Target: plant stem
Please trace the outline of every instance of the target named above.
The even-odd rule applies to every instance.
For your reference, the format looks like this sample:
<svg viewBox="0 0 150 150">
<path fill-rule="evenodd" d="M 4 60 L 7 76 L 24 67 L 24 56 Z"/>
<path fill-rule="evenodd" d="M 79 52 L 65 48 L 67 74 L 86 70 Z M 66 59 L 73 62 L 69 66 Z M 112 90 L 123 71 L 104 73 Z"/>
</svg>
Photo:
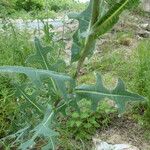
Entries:
<svg viewBox="0 0 150 150">
<path fill-rule="evenodd" d="M 87 56 L 89 52 L 89 49 L 91 49 L 91 46 L 94 44 L 91 44 L 95 41 L 93 37 L 94 36 L 89 35 L 91 36 L 87 36 L 89 37 L 87 38 L 85 46 L 82 54 L 78 62 L 76 72 L 74 76 L 74 78 L 75 80 L 78 76 L 81 68 L 85 60 L 85 59 Z"/>
<path fill-rule="evenodd" d="M 89 53 L 91 48 L 93 47 L 93 44 L 95 44 L 95 40 L 96 41 L 94 37 L 92 36 L 94 35 L 88 35 L 88 36 L 85 41 L 85 45 L 82 53 L 80 58 L 78 62 L 76 71 L 73 77 L 75 79 L 78 77 L 80 70 L 85 60 L 85 59 Z M 89 29 L 89 31 L 96 22 L 97 22 L 99 15 L 99 10 L 100 0 L 91 0 L 92 2 L 92 12 L 90 24 Z"/>
<path fill-rule="evenodd" d="M 99 11 L 100 1 L 102 0 L 91 0 L 93 1 L 92 8 L 92 14 L 91 19 L 90 28 L 97 22 L 99 15 L 99 13 L 100 9 Z"/>
</svg>

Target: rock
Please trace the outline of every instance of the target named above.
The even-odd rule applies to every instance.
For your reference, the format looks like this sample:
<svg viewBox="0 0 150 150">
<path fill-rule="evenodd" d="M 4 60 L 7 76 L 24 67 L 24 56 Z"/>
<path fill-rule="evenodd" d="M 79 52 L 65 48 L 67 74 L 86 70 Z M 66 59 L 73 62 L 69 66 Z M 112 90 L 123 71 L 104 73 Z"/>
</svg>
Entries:
<svg viewBox="0 0 150 150">
<path fill-rule="evenodd" d="M 150 24 L 148 24 L 148 26 L 146 28 L 147 31 L 150 31 Z"/>
<path fill-rule="evenodd" d="M 149 38 L 150 36 L 150 32 L 148 31 L 141 31 L 137 33 L 139 34 L 138 35 L 141 37 L 145 38 Z"/>
<path fill-rule="evenodd" d="M 140 25 L 143 29 L 145 29 L 150 25 L 148 23 L 144 23 Z"/>
<path fill-rule="evenodd" d="M 102 141 L 99 139 L 93 139 L 94 144 L 95 146 L 95 150 L 140 150 L 138 148 L 129 144 L 116 144 L 112 145 L 114 144 L 109 144 L 106 142 Z"/>
<path fill-rule="evenodd" d="M 148 23 L 144 23 L 140 25 L 141 28 L 145 30 L 150 31 L 150 24 Z"/>
</svg>

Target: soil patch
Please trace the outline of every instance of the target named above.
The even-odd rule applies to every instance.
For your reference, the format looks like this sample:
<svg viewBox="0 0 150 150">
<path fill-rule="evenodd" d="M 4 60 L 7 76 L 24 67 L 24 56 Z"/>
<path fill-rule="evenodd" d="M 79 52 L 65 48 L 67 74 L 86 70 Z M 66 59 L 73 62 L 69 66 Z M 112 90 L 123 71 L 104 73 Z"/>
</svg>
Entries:
<svg viewBox="0 0 150 150">
<path fill-rule="evenodd" d="M 150 141 L 146 140 L 144 136 L 144 129 L 141 128 L 139 124 L 138 124 L 132 120 L 126 117 L 122 117 L 124 118 L 119 118 L 115 119 L 109 127 L 109 128 L 106 129 L 102 131 L 98 131 L 97 136 L 96 138 L 101 139 L 103 141 L 105 141 L 112 144 L 129 144 L 137 147 L 141 150 L 150 150 Z"/>
</svg>

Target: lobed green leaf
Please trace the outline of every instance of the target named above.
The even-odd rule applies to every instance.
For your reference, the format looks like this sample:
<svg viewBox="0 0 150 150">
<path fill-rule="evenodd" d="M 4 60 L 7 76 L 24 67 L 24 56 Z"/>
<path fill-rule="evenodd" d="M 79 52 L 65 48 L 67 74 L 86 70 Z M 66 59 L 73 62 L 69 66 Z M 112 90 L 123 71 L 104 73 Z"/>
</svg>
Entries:
<svg viewBox="0 0 150 150">
<path fill-rule="evenodd" d="M 116 24 L 119 19 L 120 14 L 124 11 L 124 10 L 129 9 L 138 3 L 139 3 L 139 0 L 122 0 L 117 3 L 115 3 L 113 7 L 109 9 L 109 11 L 101 18 L 95 23 L 91 30 L 92 30 L 91 33 L 95 36 L 95 40 L 97 38 L 108 31 L 109 30 Z"/>
<path fill-rule="evenodd" d="M 94 85 L 83 85 L 76 87 L 76 93 L 79 98 L 85 98 L 91 100 L 93 110 L 96 110 L 98 103 L 106 98 L 110 98 L 108 99 L 115 101 L 117 105 L 120 112 L 122 112 L 124 111 L 126 102 L 131 101 L 137 101 L 144 100 L 144 97 L 141 96 L 137 94 L 133 93 L 127 91 L 124 84 L 122 80 L 119 79 L 118 82 L 117 86 L 112 90 L 107 89 L 103 84 L 101 76 L 98 74 L 96 74 L 96 84 Z"/>
<path fill-rule="evenodd" d="M 59 91 L 65 100 L 67 99 L 67 90 L 66 83 L 68 83 L 72 85 L 73 87 L 74 85 L 74 80 L 70 77 L 64 74 L 58 73 L 53 71 L 38 69 L 31 68 L 29 67 L 13 66 L 4 66 L 0 67 L 0 72 L 15 73 L 21 73 L 25 74 L 30 78 L 33 83 L 39 87 L 40 87 L 41 84 L 42 86 L 42 79 L 49 78 L 52 80 L 53 84 L 53 88 L 54 88 Z"/>
<path fill-rule="evenodd" d="M 80 14 L 74 13 L 76 14 L 71 14 L 70 13 L 69 18 L 78 20 L 79 24 L 79 26 L 75 33 L 74 32 L 73 38 L 73 42 L 71 50 L 71 61 L 74 62 L 79 60 L 81 53 L 84 47 L 85 42 L 85 38 L 82 35 L 83 33 L 87 31 L 90 23 L 92 8 L 92 1 L 90 1 L 90 3 L 86 10 L 84 11 Z"/>
</svg>

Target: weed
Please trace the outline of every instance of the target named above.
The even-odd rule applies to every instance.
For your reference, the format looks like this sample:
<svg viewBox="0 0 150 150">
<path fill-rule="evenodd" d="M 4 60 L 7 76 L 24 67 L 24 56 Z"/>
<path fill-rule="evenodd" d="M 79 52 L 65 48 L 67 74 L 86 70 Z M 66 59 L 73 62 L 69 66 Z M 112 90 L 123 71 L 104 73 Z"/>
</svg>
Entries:
<svg viewBox="0 0 150 150">
<path fill-rule="evenodd" d="M 33 44 L 32 43 L 29 39 L 31 38 L 31 35 L 26 31 L 21 32 L 11 25 L 9 21 L 4 23 L 3 25 L 3 29 L 2 33 L 0 37 L 0 65 L 25 65 L 25 61 L 27 56 L 31 53 L 34 48 Z M 0 132 L 1 138 L 13 133 L 13 132 L 18 130 L 24 126 L 25 122 L 19 121 L 24 115 L 21 110 L 21 113 L 20 110 L 20 105 L 22 102 L 21 98 L 19 102 L 15 95 L 15 90 L 13 82 L 10 80 L 8 80 L 9 76 L 0 75 L 0 103 L 1 101 L 0 108 L 0 117 L 1 124 L 0 127 Z M 14 81 L 16 81 L 16 77 L 14 77 Z M 24 80 L 22 77 L 20 80 Z M 10 76 L 13 78 L 13 75 Z"/>
<path fill-rule="evenodd" d="M 32 37 L 31 36 L 26 30 L 22 32 L 17 31 L 17 29 L 9 22 L 5 22 L 4 26 L 3 24 L 3 29 L 2 33 L 0 37 L 0 45 L 1 43 L 0 51 L 1 55 L 0 56 L 0 65 L 25 65 L 25 63 L 24 63 L 27 56 L 28 55 L 29 55 L 33 48 L 33 45 L 31 41 L 28 40 Z"/>
<path fill-rule="evenodd" d="M 72 0 L 56 0 L 58 1 L 50 0 L 51 1 L 47 0 L 25 0 L 27 1 L 21 0 L 11 0 L 13 1 L 2 0 L 0 3 L 0 18 L 7 17 L 7 18 L 10 17 L 15 19 L 18 18 L 26 19 L 43 18 L 53 18 L 55 17 L 57 12 L 74 10 L 79 11 L 81 11 L 84 7 L 85 9 L 85 4 L 78 3 Z"/>
<path fill-rule="evenodd" d="M 80 139 L 84 140 L 88 139 L 88 140 L 92 138 L 92 135 L 94 135 L 97 129 L 100 129 L 108 127 L 113 117 L 112 115 L 110 118 L 110 114 L 115 112 L 115 109 L 110 106 L 106 103 L 104 103 L 104 102 L 100 104 L 95 112 L 92 112 L 90 107 L 90 103 L 83 101 L 80 102 L 81 111 L 80 113 L 76 112 L 73 112 L 69 118 L 67 120 L 66 124 L 68 129 L 68 133 L 72 133 L 75 139 L 80 140 Z"/>
<path fill-rule="evenodd" d="M 136 80 L 138 81 L 138 85 L 137 88 L 138 92 L 146 96 L 148 100 L 147 101 L 147 107 L 145 111 L 144 118 L 145 122 L 144 122 L 147 127 L 150 127 L 149 125 L 150 123 L 150 58 L 149 60 L 150 53 L 149 48 L 150 46 L 149 39 L 147 40 L 145 40 L 140 43 L 137 49 L 138 55 L 138 72 Z"/>
<path fill-rule="evenodd" d="M 111 107 L 103 104 L 103 100 L 109 99 L 115 102 L 120 114 L 125 111 L 126 103 L 130 101 L 139 101 L 144 100 L 144 97 L 134 93 L 129 92 L 125 87 L 124 82 L 119 78 L 117 85 L 113 88 L 106 88 L 103 83 L 102 76 L 97 72 L 95 75 L 96 80 L 94 84 L 87 84 L 82 85 L 78 84 L 78 78 L 86 58 L 91 57 L 95 49 L 96 40 L 112 28 L 118 20 L 121 13 L 126 9 L 130 9 L 132 5 L 138 3 L 138 0 L 123 0 L 118 3 L 116 3 L 109 9 L 104 1 L 95 1 L 91 0 L 86 10 L 79 14 L 70 14 L 69 18 L 76 19 L 80 22 L 78 28 L 73 36 L 73 42 L 71 50 L 71 63 L 77 62 L 76 69 L 72 71 L 74 75 L 70 76 L 66 73 L 62 73 L 61 67 L 62 68 L 66 69 L 65 62 L 58 57 L 55 60 L 55 56 L 53 53 L 55 49 L 54 42 L 47 46 L 43 46 L 43 45 L 38 38 L 34 39 L 36 51 L 27 58 L 26 63 L 33 67 L 13 66 L 4 66 L 0 67 L 0 72 L 5 73 L 18 73 L 26 75 L 26 78 L 21 82 L 16 82 L 16 93 L 18 98 L 24 100 L 21 107 L 28 116 L 24 117 L 28 124 L 28 118 L 31 118 L 31 128 L 28 130 L 26 122 L 25 125 L 26 130 L 22 129 L 16 133 L 12 138 L 16 141 L 9 144 L 13 147 L 20 145 L 18 149 L 26 150 L 35 147 L 39 143 L 41 138 L 46 140 L 46 145 L 42 145 L 42 149 L 57 149 L 57 139 L 59 135 L 56 124 L 61 125 L 61 121 L 58 114 L 66 115 L 69 110 L 69 119 L 66 123 L 69 129 L 69 132 L 74 132 L 75 139 L 82 139 L 84 138 L 89 139 L 99 126 L 106 127 L 110 123 L 110 119 L 109 115 L 112 111 Z M 1 140 L 2 142 L 11 136 L 11 135 Z M 86 103 L 82 103 L 82 99 L 88 102 Z M 87 108 L 90 103 L 90 110 Z M 100 103 L 102 107 L 98 107 Z M 45 37 L 49 38 L 51 37 L 47 36 Z"/>
</svg>

